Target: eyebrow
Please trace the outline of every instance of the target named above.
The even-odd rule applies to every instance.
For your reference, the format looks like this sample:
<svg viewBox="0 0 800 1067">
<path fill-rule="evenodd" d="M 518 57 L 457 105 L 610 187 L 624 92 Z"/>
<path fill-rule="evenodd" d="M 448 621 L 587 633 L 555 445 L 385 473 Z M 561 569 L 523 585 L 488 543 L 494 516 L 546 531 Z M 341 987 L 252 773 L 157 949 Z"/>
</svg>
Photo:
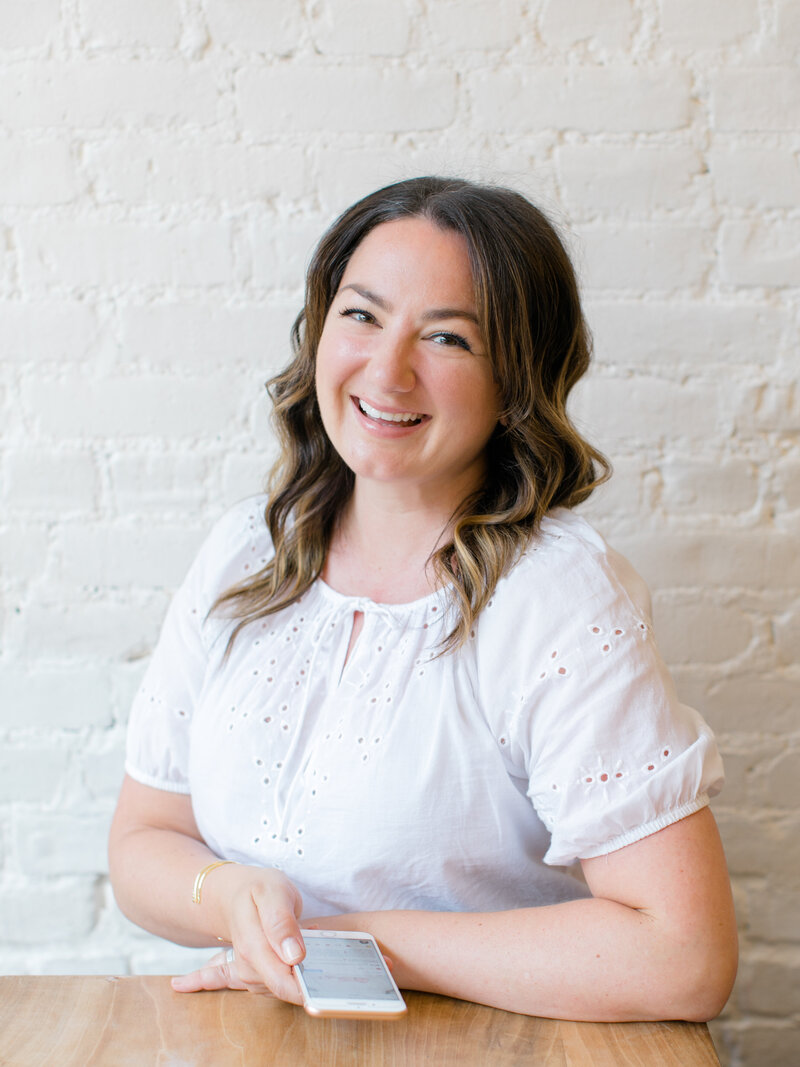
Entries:
<svg viewBox="0 0 800 1067">
<path fill-rule="evenodd" d="M 439 319 L 459 318 L 471 321 L 478 327 L 479 323 L 477 316 L 474 312 L 462 308 L 450 307 L 428 309 L 422 316 L 423 321 L 431 321 Z M 382 310 L 391 312 L 393 306 L 382 297 L 365 287 L 351 283 L 341 287 L 340 292 L 349 289 L 378 306 Z"/>
</svg>

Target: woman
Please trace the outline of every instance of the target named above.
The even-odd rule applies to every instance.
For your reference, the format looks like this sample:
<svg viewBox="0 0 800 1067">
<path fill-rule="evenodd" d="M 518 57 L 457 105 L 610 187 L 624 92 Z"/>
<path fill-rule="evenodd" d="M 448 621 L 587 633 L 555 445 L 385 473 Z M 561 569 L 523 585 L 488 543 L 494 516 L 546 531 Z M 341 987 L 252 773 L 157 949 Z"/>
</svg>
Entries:
<svg viewBox="0 0 800 1067">
<path fill-rule="evenodd" d="M 736 931 L 725 863 L 708 799 L 721 785 L 721 764 L 710 732 L 696 713 L 680 705 L 652 641 L 646 592 L 636 574 L 572 511 L 605 475 L 605 462 L 578 434 L 565 413 L 567 395 L 589 364 L 589 345 L 572 267 L 550 223 L 518 193 L 427 177 L 391 185 L 356 204 L 324 235 L 309 269 L 305 308 L 293 330 L 294 362 L 271 383 L 283 453 L 268 497 L 232 508 L 212 532 L 173 603 L 131 717 L 126 776 L 110 838 L 111 876 L 122 911 L 153 932 L 187 945 L 231 944 L 200 971 L 173 981 L 175 989 L 248 988 L 300 1003 L 290 967 L 304 955 L 301 924 L 372 931 L 391 959 L 398 984 L 543 1016 L 600 1020 L 713 1017 L 724 1006 L 736 970 Z M 584 882 L 564 868 L 580 859 Z"/>
</svg>

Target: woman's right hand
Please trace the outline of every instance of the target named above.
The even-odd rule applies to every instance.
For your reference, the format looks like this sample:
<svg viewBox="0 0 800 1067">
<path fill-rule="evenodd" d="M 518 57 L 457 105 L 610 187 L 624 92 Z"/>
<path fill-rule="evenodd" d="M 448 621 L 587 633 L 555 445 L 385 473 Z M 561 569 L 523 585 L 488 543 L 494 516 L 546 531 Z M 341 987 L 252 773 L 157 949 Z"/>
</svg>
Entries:
<svg viewBox="0 0 800 1067">
<path fill-rule="evenodd" d="M 299 892 L 284 874 L 273 869 L 230 864 L 212 871 L 203 888 L 204 902 L 220 916 L 220 934 L 233 946 L 233 960 L 227 950 L 219 951 L 201 969 L 172 979 L 172 986 L 178 993 L 229 988 L 270 994 L 280 999 L 297 1004 L 303 1003 L 290 966 L 303 960 L 305 949 L 298 920 L 302 910 L 302 900 Z"/>
</svg>

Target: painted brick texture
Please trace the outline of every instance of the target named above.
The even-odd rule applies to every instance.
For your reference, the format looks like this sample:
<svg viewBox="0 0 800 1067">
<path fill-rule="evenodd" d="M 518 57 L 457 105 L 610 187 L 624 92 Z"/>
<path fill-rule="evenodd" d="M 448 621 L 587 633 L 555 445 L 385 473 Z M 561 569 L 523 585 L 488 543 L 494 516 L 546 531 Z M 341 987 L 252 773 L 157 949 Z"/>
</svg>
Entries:
<svg viewBox="0 0 800 1067">
<path fill-rule="evenodd" d="M 283 363 L 313 241 L 348 202 L 382 183 L 424 172 L 457 173 L 516 186 L 539 202 L 565 231 L 579 267 L 595 342 L 595 368 L 575 393 L 574 412 L 585 431 L 613 460 L 617 475 L 588 504 L 585 512 L 643 574 L 653 590 L 658 636 L 684 699 L 699 706 L 718 733 L 730 773 L 727 788 L 714 804 L 730 859 L 742 936 L 742 974 L 714 1035 L 723 1063 L 738 1067 L 795 1063 L 800 1042 L 800 446 L 800 17 L 795 0 L 495 0 L 31 0 L 0 4 L 0 973 L 166 972 L 206 956 L 151 938 L 120 917 L 108 887 L 104 840 L 121 774 L 127 711 L 172 594 L 208 526 L 231 502 L 260 489 L 274 453 L 262 383 Z"/>
</svg>

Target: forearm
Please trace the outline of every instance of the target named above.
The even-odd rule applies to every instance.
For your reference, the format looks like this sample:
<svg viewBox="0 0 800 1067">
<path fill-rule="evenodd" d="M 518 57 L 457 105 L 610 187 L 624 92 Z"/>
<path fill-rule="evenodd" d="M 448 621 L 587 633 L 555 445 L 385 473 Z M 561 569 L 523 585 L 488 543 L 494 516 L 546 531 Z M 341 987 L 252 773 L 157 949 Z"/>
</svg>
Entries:
<svg viewBox="0 0 800 1067">
<path fill-rule="evenodd" d="M 228 872 L 227 866 L 210 872 L 204 885 L 200 904 L 192 903 L 192 892 L 195 878 L 201 869 L 219 858 L 201 841 L 176 831 L 156 828 L 139 828 L 111 838 L 109 853 L 111 881 L 118 904 L 126 916 L 145 929 L 169 940 L 189 946 L 206 946 L 218 944 L 217 938 L 228 938 L 224 920 L 218 904 L 223 883 Z"/>
<path fill-rule="evenodd" d="M 711 1002 L 702 967 L 696 965 L 697 954 L 689 939 L 660 929 L 659 921 L 637 910 L 609 900 L 592 898 L 549 906 L 493 913 L 379 912 L 339 916 L 318 921 L 323 928 L 363 929 L 374 934 L 393 963 L 396 980 L 402 988 L 421 990 L 474 1001 L 525 1014 L 577 1020 L 620 1021 L 672 1018 L 708 1018 L 722 1008 Z"/>
</svg>

